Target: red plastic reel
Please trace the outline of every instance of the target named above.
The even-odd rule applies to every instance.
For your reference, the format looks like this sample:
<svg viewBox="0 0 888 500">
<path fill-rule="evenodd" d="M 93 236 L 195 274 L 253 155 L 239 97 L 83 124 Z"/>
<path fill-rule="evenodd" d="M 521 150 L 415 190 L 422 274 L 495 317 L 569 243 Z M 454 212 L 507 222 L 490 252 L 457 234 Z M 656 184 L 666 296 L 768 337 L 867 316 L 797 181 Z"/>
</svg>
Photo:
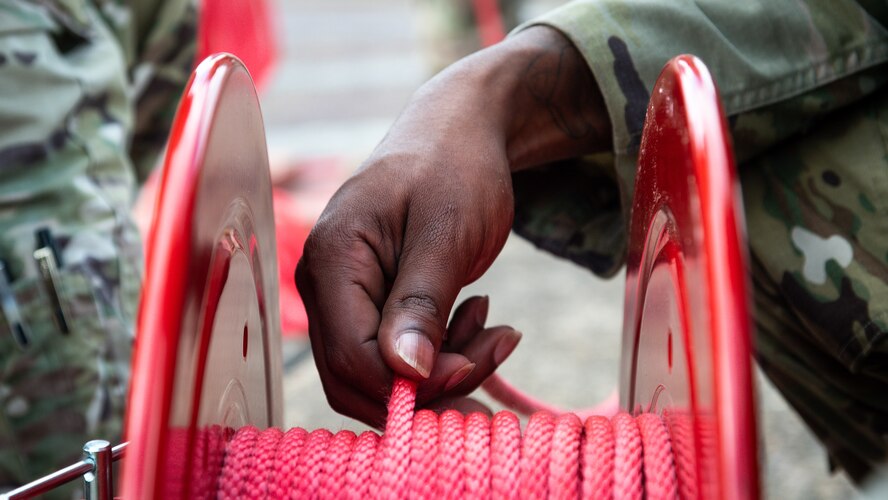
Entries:
<svg viewBox="0 0 888 500">
<path fill-rule="evenodd" d="M 696 58 L 681 55 L 668 63 L 657 81 L 647 113 L 640 154 L 630 232 L 621 371 L 621 406 L 630 410 L 666 411 L 692 415 L 692 445 L 698 489 L 703 498 L 756 498 L 759 492 L 750 343 L 750 321 L 743 213 L 733 160 L 717 90 L 705 66 Z"/>
<path fill-rule="evenodd" d="M 123 495 L 128 498 L 185 497 L 202 481 L 218 477 L 217 460 L 208 456 L 222 449 L 228 432 L 248 423 L 261 428 L 280 425 L 282 412 L 278 290 L 271 191 L 261 115 L 251 79 L 237 58 L 221 54 L 201 63 L 192 78 L 175 120 L 149 244 L 148 267 L 141 308 L 126 431 L 130 446 L 124 470 Z M 741 210 L 732 161 L 715 87 L 702 63 L 684 56 L 669 63 L 655 89 L 643 138 L 630 239 L 622 376 L 624 408 L 682 412 L 693 417 L 692 447 L 698 488 L 703 497 L 744 498 L 757 497 L 758 483 Z"/>
<path fill-rule="evenodd" d="M 225 53 L 207 58 L 193 73 L 174 121 L 148 246 L 147 269 L 137 327 L 137 337 L 125 433 L 130 446 L 123 474 L 124 498 L 173 498 L 186 496 L 193 482 L 200 480 L 193 465 L 203 460 L 195 441 L 199 429 L 217 428 L 229 432 L 248 423 L 263 428 L 282 424 L 282 388 L 278 281 L 271 188 L 263 123 L 253 82 L 241 61 Z"/>
</svg>

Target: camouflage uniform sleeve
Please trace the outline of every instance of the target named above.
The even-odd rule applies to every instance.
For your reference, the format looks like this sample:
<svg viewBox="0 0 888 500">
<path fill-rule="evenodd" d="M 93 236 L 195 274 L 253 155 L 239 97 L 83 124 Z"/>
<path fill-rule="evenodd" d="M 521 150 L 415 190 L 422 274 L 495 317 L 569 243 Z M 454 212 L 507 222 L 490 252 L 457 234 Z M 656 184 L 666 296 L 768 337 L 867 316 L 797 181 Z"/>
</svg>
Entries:
<svg viewBox="0 0 888 500">
<path fill-rule="evenodd" d="M 741 163 L 785 139 L 808 129 L 817 119 L 872 92 L 887 80 L 880 66 L 888 57 L 888 33 L 864 8 L 849 0 L 754 0 L 741 2 L 720 0 L 650 0 L 636 3 L 619 0 L 582 0 L 568 4 L 522 26 L 546 25 L 559 30 L 575 43 L 589 65 L 602 92 L 613 128 L 613 158 L 596 158 L 591 162 L 576 162 L 565 170 L 563 188 L 574 192 L 577 175 L 601 177 L 609 168 L 620 194 L 606 193 L 599 186 L 582 201 L 573 203 L 555 195 L 557 188 L 541 193 L 522 189 L 521 175 L 517 176 L 516 231 L 541 247 L 571 259 L 606 277 L 615 273 L 623 263 L 624 235 L 602 232 L 622 223 L 631 201 L 637 152 L 650 90 L 665 63 L 677 54 L 690 53 L 702 58 L 716 79 L 733 132 L 736 152 Z M 623 210 L 611 205 L 616 195 Z M 606 198 L 592 202 L 590 196 L 602 196 Z M 602 205 L 610 207 L 606 213 L 601 210 Z"/>
<path fill-rule="evenodd" d="M 195 63 L 198 13 L 196 0 L 94 0 L 105 22 L 120 44 L 130 81 L 131 100 L 135 108 L 129 151 L 138 183 L 142 184 L 159 162 L 179 100 Z"/>
<path fill-rule="evenodd" d="M 632 155 L 638 148 L 650 90 L 666 61 L 677 55 L 690 52 L 703 60 L 718 83 L 726 114 L 732 118 L 737 151 L 741 161 L 779 141 L 807 128 L 816 118 L 856 100 L 886 81 L 880 72 L 871 70 L 888 60 L 888 32 L 856 2 L 847 0 L 753 0 L 741 2 L 718 0 L 684 0 L 629 2 L 617 0 L 587 0 L 574 2 L 552 12 L 530 24 L 546 24 L 562 31 L 576 44 L 589 65 L 604 96 L 613 128 L 613 151 L 618 155 Z M 841 91 L 825 95 L 823 88 L 834 88 L 841 81 Z M 635 175 L 633 170 L 620 173 L 627 183 Z"/>
<path fill-rule="evenodd" d="M 546 182 L 524 182 L 516 176 L 516 231 L 544 247 L 571 258 L 601 274 L 612 272 L 623 262 L 625 224 L 598 223 L 627 213 L 631 201 L 637 153 L 649 93 L 665 61 L 683 52 L 697 55 L 708 65 L 720 89 L 740 168 L 752 260 L 757 329 L 755 347 L 760 366 L 823 442 L 833 463 L 859 482 L 888 456 L 888 339 L 888 94 L 886 64 L 888 56 L 887 10 L 883 3 L 864 0 L 641 1 L 593 0 L 573 2 L 531 23 L 548 25 L 565 33 L 583 53 L 603 93 L 613 128 L 613 156 L 596 158 L 592 167 L 579 161 L 567 169 L 550 168 Z M 599 172 L 577 183 L 577 171 Z"/>
<path fill-rule="evenodd" d="M 138 181 L 142 183 L 156 166 L 167 141 L 169 130 L 182 93 L 195 64 L 198 14 L 195 0 L 142 0 L 132 3 L 135 13 L 136 26 L 131 32 L 133 45 L 129 48 L 130 74 L 134 76 L 132 86 L 136 110 L 130 154 L 135 168 Z"/>
<path fill-rule="evenodd" d="M 76 460 L 83 443 L 93 437 L 119 441 L 129 373 L 129 361 L 142 267 L 141 243 L 129 213 L 137 185 L 136 162 L 153 165 L 170 126 L 166 119 L 181 93 L 194 47 L 183 39 L 194 32 L 194 10 L 189 0 L 156 0 L 144 2 L 69 0 L 0 0 L 0 255 L 7 273 L 0 280 L 0 331 L 0 490 L 33 479 Z M 33 253 L 39 245 L 35 236 L 42 227 L 51 230 L 59 257 L 53 279 L 47 279 Z M 135 8 L 156 14 L 145 20 L 146 32 L 133 27 Z M 54 310 L 64 311 L 64 328 Z"/>
</svg>

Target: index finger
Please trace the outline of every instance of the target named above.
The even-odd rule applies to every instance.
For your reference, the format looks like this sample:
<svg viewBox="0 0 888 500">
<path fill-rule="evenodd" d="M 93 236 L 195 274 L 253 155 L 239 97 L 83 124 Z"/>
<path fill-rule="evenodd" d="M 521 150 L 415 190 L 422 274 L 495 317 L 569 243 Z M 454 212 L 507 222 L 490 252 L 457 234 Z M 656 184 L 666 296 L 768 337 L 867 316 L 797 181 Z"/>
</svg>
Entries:
<svg viewBox="0 0 888 500">
<path fill-rule="evenodd" d="M 312 347 L 320 355 L 328 373 L 379 401 L 384 401 L 391 384 L 391 372 L 380 356 L 376 340 L 380 317 L 380 308 L 385 296 L 385 277 L 375 252 L 365 240 L 357 237 L 346 241 L 333 240 L 323 233 L 311 235 L 297 270 L 297 286 L 306 303 Z M 326 238 L 325 242 L 314 242 L 311 238 Z M 313 248 L 316 244 L 324 248 Z"/>
</svg>

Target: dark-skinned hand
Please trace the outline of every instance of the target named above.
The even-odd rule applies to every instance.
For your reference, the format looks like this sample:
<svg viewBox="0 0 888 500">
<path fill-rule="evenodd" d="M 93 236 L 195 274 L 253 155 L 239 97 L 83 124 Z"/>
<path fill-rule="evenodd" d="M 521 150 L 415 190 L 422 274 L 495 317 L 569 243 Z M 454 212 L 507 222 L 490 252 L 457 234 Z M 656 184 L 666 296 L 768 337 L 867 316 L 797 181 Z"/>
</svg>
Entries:
<svg viewBox="0 0 888 500">
<path fill-rule="evenodd" d="M 514 171 L 598 150 L 608 146 L 609 123 L 589 69 L 574 46 L 557 31 L 535 26 L 457 63 L 421 87 L 372 155 L 332 198 L 309 237 L 296 273 L 297 285 L 306 307 L 313 353 L 329 403 L 337 411 L 380 428 L 385 422 L 387 400 L 395 374 L 419 381 L 417 405 L 437 409 L 452 407 L 466 411 L 484 408 L 466 397 L 494 371 L 514 349 L 522 335 L 510 326 L 486 327 L 488 297 L 471 297 L 462 303 L 447 321 L 459 291 L 486 271 L 502 248 L 511 228 L 514 209 L 511 175 Z"/>
</svg>

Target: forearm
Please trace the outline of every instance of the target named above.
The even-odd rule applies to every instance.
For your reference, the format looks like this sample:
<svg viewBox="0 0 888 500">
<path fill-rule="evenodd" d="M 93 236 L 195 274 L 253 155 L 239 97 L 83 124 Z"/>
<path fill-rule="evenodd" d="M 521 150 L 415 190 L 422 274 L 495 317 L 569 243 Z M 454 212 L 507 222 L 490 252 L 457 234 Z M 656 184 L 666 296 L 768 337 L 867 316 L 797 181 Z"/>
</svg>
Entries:
<svg viewBox="0 0 888 500">
<path fill-rule="evenodd" d="M 506 149 L 510 168 L 513 172 L 558 160 L 609 149 L 611 145 L 611 127 L 601 94 L 589 69 L 580 53 L 569 40 L 556 30 L 541 26 L 528 29 L 491 48 L 479 52 L 458 62 L 437 76 L 418 91 L 413 102 L 443 110 L 445 115 L 453 114 L 479 122 L 494 133 Z M 402 118 L 410 118 L 412 105 Z"/>
<path fill-rule="evenodd" d="M 536 27 L 524 31 L 503 43 L 499 49 L 505 54 L 495 64 L 504 65 L 515 64 L 518 81 L 513 98 L 515 103 L 511 108 L 507 147 L 511 167 L 513 171 L 580 155 L 608 150 L 611 144 L 610 122 L 602 96 L 591 73 L 582 56 L 573 44 L 558 31 L 544 27 Z"/>
</svg>

